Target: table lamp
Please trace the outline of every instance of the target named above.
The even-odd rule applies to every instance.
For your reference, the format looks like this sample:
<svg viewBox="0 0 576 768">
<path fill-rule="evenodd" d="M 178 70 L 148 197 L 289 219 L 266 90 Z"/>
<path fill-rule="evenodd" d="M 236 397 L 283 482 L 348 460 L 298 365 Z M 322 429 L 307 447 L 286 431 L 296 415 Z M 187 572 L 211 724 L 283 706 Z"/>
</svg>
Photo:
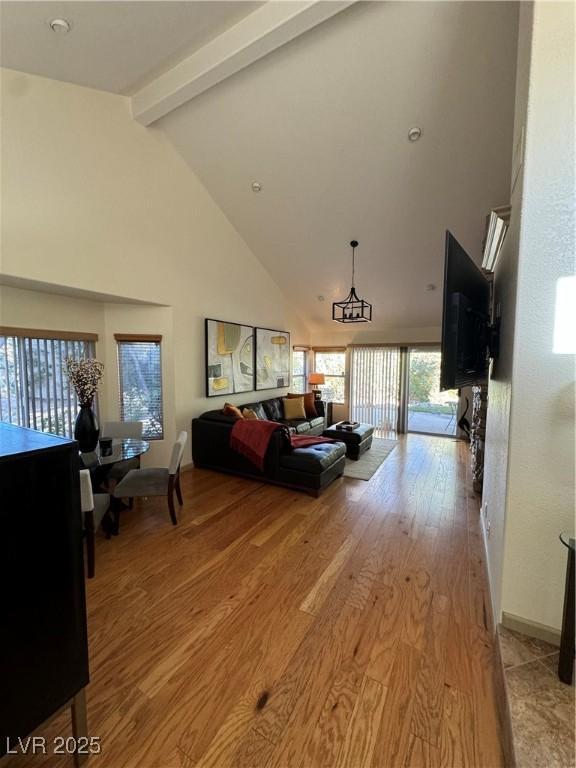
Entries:
<svg viewBox="0 0 576 768">
<path fill-rule="evenodd" d="M 309 376 L 309 385 L 321 385 L 325 384 L 325 377 L 324 373 L 313 372 Z M 314 394 L 315 400 L 322 400 L 322 395 L 321 390 L 317 388 L 315 390 L 313 387 L 312 391 Z"/>
</svg>

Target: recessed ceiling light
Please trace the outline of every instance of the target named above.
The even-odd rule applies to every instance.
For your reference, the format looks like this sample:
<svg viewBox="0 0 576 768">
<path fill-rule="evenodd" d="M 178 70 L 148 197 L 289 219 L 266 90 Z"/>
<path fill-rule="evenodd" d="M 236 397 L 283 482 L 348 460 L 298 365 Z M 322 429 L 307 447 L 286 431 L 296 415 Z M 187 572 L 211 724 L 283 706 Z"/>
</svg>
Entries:
<svg viewBox="0 0 576 768">
<path fill-rule="evenodd" d="M 251 183 L 251 188 L 253 192 L 258 193 L 262 191 L 262 185 L 258 182 L 255 181 Z"/>
<path fill-rule="evenodd" d="M 324 295 L 318 295 L 317 298 L 319 302 L 324 302 L 325 300 L 325 299 Z"/>
<path fill-rule="evenodd" d="M 71 23 L 67 19 L 63 18 L 56 18 L 49 21 L 49 26 L 51 30 L 55 33 L 60 34 L 66 34 L 70 32 L 71 28 Z"/>
<path fill-rule="evenodd" d="M 408 137 L 409 141 L 414 142 L 418 141 L 421 136 L 422 132 L 421 128 L 417 127 L 412 127 L 408 132 Z"/>
</svg>

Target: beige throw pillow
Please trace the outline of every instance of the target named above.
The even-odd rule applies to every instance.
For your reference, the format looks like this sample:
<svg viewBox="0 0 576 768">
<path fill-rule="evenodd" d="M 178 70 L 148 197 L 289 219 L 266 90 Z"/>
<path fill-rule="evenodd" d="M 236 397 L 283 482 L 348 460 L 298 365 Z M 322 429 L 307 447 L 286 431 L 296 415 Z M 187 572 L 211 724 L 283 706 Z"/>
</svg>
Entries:
<svg viewBox="0 0 576 768">
<path fill-rule="evenodd" d="M 254 410 L 253 410 L 249 408 L 244 408 L 242 411 L 242 416 L 247 420 L 258 420 L 258 417 Z"/>
<path fill-rule="evenodd" d="M 284 412 L 284 416 L 286 420 L 301 419 L 306 419 L 306 414 L 304 404 L 304 397 L 283 398 Z"/>
<path fill-rule="evenodd" d="M 290 398 L 304 397 L 304 405 L 306 416 L 306 418 L 314 418 L 318 417 L 318 413 L 316 409 L 315 402 L 315 396 L 313 392 L 301 394 L 289 393 L 287 394 L 287 398 L 292 399 Z"/>
</svg>

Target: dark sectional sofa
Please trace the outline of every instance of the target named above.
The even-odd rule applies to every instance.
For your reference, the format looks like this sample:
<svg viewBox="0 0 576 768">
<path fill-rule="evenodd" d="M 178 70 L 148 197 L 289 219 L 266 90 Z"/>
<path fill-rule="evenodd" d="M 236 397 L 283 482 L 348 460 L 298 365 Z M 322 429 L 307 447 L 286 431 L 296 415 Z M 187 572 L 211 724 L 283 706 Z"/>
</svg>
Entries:
<svg viewBox="0 0 576 768">
<path fill-rule="evenodd" d="M 259 471 L 252 463 L 229 447 L 230 435 L 235 418 L 223 414 L 222 409 L 208 411 L 192 421 L 192 455 L 195 466 L 232 473 L 305 491 L 317 495 L 335 479 L 344 473 L 346 446 L 340 442 L 320 444 L 292 450 L 286 447 L 286 442 L 281 433 L 273 434 L 267 454 L 263 473 Z M 298 435 L 322 435 L 326 425 L 322 402 L 318 404 L 321 415 L 311 419 L 285 420 L 282 398 L 274 398 L 238 406 L 242 408 L 251 408 L 261 418 L 287 425 Z"/>
</svg>

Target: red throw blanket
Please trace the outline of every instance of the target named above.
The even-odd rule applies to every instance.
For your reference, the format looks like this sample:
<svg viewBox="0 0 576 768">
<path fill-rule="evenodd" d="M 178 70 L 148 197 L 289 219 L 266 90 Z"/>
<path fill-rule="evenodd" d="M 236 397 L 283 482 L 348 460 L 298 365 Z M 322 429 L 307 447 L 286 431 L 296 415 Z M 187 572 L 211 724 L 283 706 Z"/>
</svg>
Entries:
<svg viewBox="0 0 576 768">
<path fill-rule="evenodd" d="M 271 421 L 238 419 L 233 426 L 230 439 L 230 447 L 237 452 L 244 456 L 262 471 L 264 467 L 265 456 L 273 433 L 283 427 L 279 423 Z"/>
<path fill-rule="evenodd" d="M 273 433 L 279 430 L 285 431 L 286 436 L 286 443 L 294 449 L 321 443 L 335 442 L 330 438 L 309 436 L 291 435 L 287 427 L 277 422 L 261 420 L 250 420 L 240 419 L 235 422 L 231 432 L 230 443 L 231 448 L 245 457 L 263 472 L 266 453 Z"/>
<path fill-rule="evenodd" d="M 293 449 L 298 448 L 303 448 L 312 445 L 325 443 L 336 442 L 333 438 L 318 436 L 297 435 L 291 434 L 290 439 L 291 446 Z"/>
</svg>

